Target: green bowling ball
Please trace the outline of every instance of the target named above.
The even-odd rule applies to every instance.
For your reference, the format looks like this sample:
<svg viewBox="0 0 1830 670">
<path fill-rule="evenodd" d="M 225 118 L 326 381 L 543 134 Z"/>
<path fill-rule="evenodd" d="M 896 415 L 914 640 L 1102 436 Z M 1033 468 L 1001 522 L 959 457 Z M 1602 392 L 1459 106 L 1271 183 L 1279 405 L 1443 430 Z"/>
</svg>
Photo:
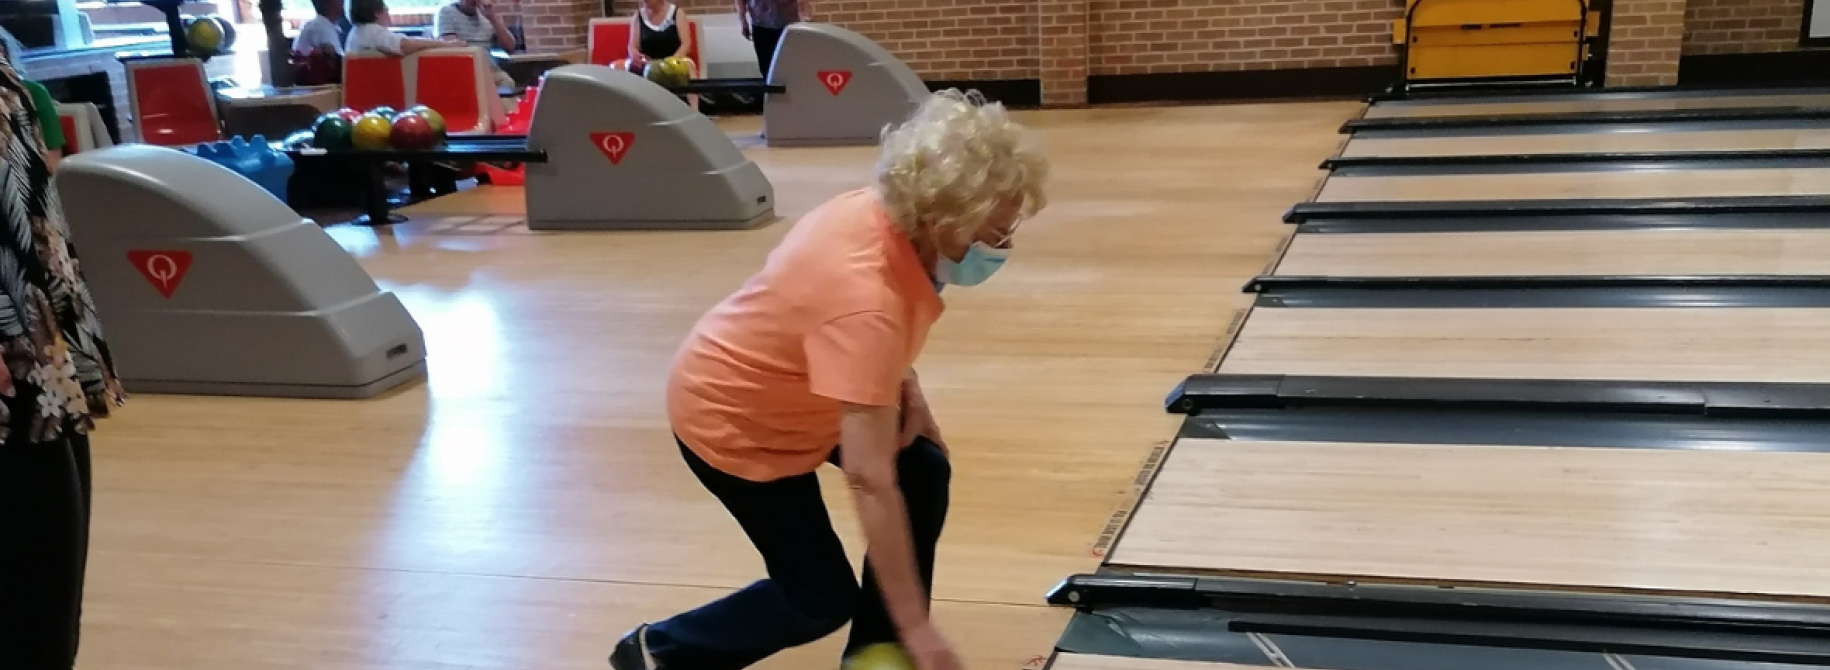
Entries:
<svg viewBox="0 0 1830 670">
<path fill-rule="evenodd" d="M 352 145 L 352 124 L 338 115 L 330 114 L 319 118 L 312 130 L 313 135 L 311 143 L 313 147 L 329 151 L 342 151 L 350 149 Z"/>
</svg>

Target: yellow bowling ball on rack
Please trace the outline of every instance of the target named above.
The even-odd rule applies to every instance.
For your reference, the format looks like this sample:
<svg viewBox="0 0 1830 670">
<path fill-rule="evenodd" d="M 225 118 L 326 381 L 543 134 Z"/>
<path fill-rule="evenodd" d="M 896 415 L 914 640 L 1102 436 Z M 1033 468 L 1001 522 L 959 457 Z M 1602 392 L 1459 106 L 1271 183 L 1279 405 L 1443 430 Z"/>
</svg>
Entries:
<svg viewBox="0 0 1830 670">
<path fill-rule="evenodd" d="M 389 119 L 381 115 L 371 112 L 358 118 L 352 129 L 352 143 L 356 149 L 371 151 L 386 150 L 390 148 L 392 129 L 392 124 Z"/>
</svg>

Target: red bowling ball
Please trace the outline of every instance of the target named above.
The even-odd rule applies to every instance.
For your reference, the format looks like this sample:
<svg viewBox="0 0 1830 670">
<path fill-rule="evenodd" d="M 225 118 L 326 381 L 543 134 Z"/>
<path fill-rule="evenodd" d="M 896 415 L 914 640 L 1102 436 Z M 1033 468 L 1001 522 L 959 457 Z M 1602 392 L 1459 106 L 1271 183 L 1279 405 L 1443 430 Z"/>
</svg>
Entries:
<svg viewBox="0 0 1830 670">
<path fill-rule="evenodd" d="M 436 131 L 428 120 L 416 114 L 400 114 L 392 122 L 391 143 L 395 149 L 409 151 L 427 150 L 436 147 L 438 136 Z"/>
</svg>

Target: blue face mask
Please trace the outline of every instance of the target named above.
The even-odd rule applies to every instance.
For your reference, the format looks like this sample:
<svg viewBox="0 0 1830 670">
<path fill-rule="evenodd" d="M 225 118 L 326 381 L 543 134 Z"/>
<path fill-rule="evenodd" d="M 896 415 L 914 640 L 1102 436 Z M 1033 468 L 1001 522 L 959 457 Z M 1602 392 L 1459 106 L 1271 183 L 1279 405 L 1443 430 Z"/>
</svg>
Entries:
<svg viewBox="0 0 1830 670">
<path fill-rule="evenodd" d="M 958 262 L 954 261 L 943 256 L 939 258 L 936 267 L 937 286 L 947 284 L 966 286 L 975 286 L 985 281 L 1003 266 L 1009 254 L 1009 249 L 999 249 L 983 242 L 975 242 Z"/>
</svg>

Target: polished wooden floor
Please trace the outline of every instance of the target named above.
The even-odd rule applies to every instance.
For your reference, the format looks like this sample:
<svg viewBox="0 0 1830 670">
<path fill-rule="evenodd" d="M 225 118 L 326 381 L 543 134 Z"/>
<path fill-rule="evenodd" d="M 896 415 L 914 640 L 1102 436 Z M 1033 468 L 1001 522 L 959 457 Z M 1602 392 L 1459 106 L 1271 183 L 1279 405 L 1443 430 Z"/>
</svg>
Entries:
<svg viewBox="0 0 1830 670">
<path fill-rule="evenodd" d="M 1053 670 L 1262 670 L 1263 666 L 1256 666 L 1147 658 L 1134 658 L 1091 654 L 1061 653 L 1051 666 Z"/>
<path fill-rule="evenodd" d="M 1830 94 L 1803 94 L 1701 95 L 1694 97 L 1666 97 L 1631 99 L 1615 99 L 1508 101 L 1421 101 L 1377 104 L 1366 110 L 1365 118 L 1424 118 L 1439 117 L 1657 111 L 1771 107 L 1813 107 L 1830 105 Z"/>
<path fill-rule="evenodd" d="M 1648 153 L 1761 151 L 1785 149 L 1830 149 L 1830 129 L 1740 129 L 1736 130 L 1700 130 L 1679 132 L 1565 133 L 1543 133 L 1438 137 L 1390 138 L 1355 137 L 1347 142 L 1339 154 L 1345 157 L 1433 157 L 1499 155 L 1549 155 L 1591 153 Z"/>
<path fill-rule="evenodd" d="M 1830 507 L 1817 502 L 1830 482 L 1830 460 L 1808 453 L 1279 442 L 1185 439 L 1179 440 L 1110 556 L 1115 566 L 1252 575 L 1274 573 L 1407 582 L 1552 585 L 1603 590 L 1651 590 L 1702 594 L 1830 596 L 1819 557 L 1829 547 Z"/>
<path fill-rule="evenodd" d="M 1294 237 L 1274 274 L 1290 276 L 1379 277 L 1438 276 L 1830 275 L 1830 231 L 1802 229 L 1744 230 L 1643 230 L 1418 233 L 1414 234 L 1303 234 Z"/>
<path fill-rule="evenodd" d="M 1396 176 L 1331 176 L 1314 200 L 1321 202 L 1460 201 L 1736 197 L 1830 195 L 1830 168 L 1746 168 L 1740 169 L 1639 170 L 1489 174 L 1408 175 Z"/>
<path fill-rule="evenodd" d="M 1342 376 L 1714 382 L 1830 383 L 1830 352 L 1819 344 L 1830 325 L 1830 309 L 1804 308 L 1559 308 L 1435 309 L 1261 308 L 1253 311 L 1218 371 L 1227 373 Z"/>
<path fill-rule="evenodd" d="M 695 605 L 753 579 L 762 569 L 738 529 L 677 460 L 662 413 L 661 389 L 670 355 L 694 319 L 756 269 L 788 224 L 742 232 L 535 234 L 520 223 L 511 191 L 428 203 L 412 222 L 387 229 L 334 228 L 333 233 L 387 287 L 398 292 L 425 330 L 432 372 L 427 382 L 375 400 L 355 402 L 139 396 L 96 437 L 96 518 L 82 661 L 83 670 L 539 670 L 600 668 L 614 638 L 635 623 Z M 1360 106 L 1342 103 L 1028 113 L 1057 161 L 1054 206 L 1022 230 L 1010 267 L 982 288 L 948 290 L 948 310 L 919 365 L 957 460 L 953 510 L 940 554 L 936 614 L 976 668 L 1014 668 L 1041 662 L 1068 616 L 1040 604 L 1045 591 L 1063 576 L 1095 568 L 1095 545 L 1112 512 L 1129 508 L 1138 467 L 1177 425 L 1161 408 L 1162 393 L 1206 362 L 1245 297 L 1236 288 L 1261 270 L 1289 230 L 1278 215 L 1316 187 L 1315 164 L 1339 146 L 1335 128 Z M 770 150 L 755 145 L 753 121 L 732 126 L 776 186 L 782 214 L 792 217 L 867 180 L 874 152 L 867 149 Z M 771 659 L 770 668 L 834 668 L 836 639 Z M 828 476 L 828 495 L 849 544 L 861 550 L 843 487 Z"/>
</svg>

